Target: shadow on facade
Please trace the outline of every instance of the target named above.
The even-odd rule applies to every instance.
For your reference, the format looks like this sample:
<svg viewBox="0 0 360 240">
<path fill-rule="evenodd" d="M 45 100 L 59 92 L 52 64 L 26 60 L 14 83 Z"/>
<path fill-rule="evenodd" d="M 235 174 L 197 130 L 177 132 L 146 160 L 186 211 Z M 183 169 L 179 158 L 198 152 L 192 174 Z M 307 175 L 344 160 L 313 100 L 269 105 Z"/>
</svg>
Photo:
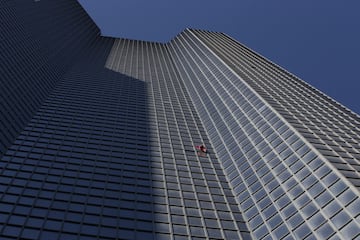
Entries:
<svg viewBox="0 0 360 240">
<path fill-rule="evenodd" d="M 50 1 L 29 1 L 16 0 L 12 1 L 0 1 L 0 8 L 1 18 L 0 27 L 1 31 L 0 56 L 0 159 L 6 150 L 13 142 L 57 84 L 67 70 L 75 61 L 81 49 L 88 49 L 89 44 L 99 35 L 99 30 L 79 4 L 74 0 L 59 0 L 55 3 Z"/>
<path fill-rule="evenodd" d="M 28 239 L 153 239 L 154 225 L 150 154 L 149 143 L 149 128 L 147 102 L 147 88 L 145 82 L 104 68 L 105 62 L 113 43 L 113 39 L 99 38 L 87 53 L 64 76 L 19 136 L 5 154 L 1 162 L 2 172 L 0 177 L 2 206 L 1 211 L 3 221 L 0 235 L 5 238 L 18 237 Z"/>
</svg>

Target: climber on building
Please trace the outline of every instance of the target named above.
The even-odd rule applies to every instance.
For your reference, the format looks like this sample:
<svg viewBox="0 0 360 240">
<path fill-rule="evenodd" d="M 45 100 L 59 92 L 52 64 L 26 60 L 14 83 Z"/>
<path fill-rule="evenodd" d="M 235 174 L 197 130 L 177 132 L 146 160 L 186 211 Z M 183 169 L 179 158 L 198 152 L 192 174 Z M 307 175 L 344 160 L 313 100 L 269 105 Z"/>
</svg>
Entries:
<svg viewBox="0 0 360 240">
<path fill-rule="evenodd" d="M 195 147 L 198 152 L 198 155 L 202 157 L 205 157 L 208 152 L 208 151 L 204 144 L 196 146 Z"/>
</svg>

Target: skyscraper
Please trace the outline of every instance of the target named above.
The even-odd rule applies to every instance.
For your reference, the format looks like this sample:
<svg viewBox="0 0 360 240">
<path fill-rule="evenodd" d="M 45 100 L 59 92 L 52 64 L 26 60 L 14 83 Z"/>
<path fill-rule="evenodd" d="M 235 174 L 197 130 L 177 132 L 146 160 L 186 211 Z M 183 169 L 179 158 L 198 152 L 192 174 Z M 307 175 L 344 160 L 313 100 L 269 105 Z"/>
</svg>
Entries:
<svg viewBox="0 0 360 240">
<path fill-rule="evenodd" d="M 1 77 L 0 107 L 1 116 L 0 233 L 1 239 L 277 239 L 355 239 L 360 237 L 359 215 L 360 211 L 360 117 L 291 74 L 224 34 L 187 29 L 167 44 L 101 37 L 95 24 L 75 0 L 39 1 L 1 0 L 1 8 Z M 201 145 L 207 146 L 206 154 L 195 148 Z"/>
</svg>

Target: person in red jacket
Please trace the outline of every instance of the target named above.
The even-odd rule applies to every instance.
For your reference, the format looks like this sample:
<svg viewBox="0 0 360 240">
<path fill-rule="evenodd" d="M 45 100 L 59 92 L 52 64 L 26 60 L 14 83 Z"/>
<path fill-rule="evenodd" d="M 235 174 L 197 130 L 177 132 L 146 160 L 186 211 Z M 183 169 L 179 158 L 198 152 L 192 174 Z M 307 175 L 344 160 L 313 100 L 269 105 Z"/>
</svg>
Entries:
<svg viewBox="0 0 360 240">
<path fill-rule="evenodd" d="M 199 148 L 200 151 L 204 153 L 207 153 L 207 150 L 205 146 L 204 145 L 200 145 Z"/>
<path fill-rule="evenodd" d="M 208 152 L 205 146 L 205 145 L 202 144 L 202 145 L 195 146 L 196 150 L 197 148 L 198 154 L 198 155 L 203 157 L 206 156 L 207 152 Z"/>
</svg>

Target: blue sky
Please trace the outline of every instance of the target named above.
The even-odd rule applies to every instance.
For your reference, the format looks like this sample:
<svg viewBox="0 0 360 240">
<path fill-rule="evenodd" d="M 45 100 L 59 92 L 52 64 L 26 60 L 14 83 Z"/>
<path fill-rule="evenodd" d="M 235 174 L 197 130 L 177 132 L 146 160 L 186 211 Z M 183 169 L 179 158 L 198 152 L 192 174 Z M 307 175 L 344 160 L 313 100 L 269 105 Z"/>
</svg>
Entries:
<svg viewBox="0 0 360 240">
<path fill-rule="evenodd" d="M 356 0 L 341 1 L 337 0 L 303 0 L 299 1 L 279 0 L 180 0 L 79 0 L 101 29 L 103 35 L 151 41 L 167 42 L 186 27 L 223 32 L 227 34 L 261 54 L 286 69 L 359 114 L 360 108 L 360 1 Z"/>
</svg>

